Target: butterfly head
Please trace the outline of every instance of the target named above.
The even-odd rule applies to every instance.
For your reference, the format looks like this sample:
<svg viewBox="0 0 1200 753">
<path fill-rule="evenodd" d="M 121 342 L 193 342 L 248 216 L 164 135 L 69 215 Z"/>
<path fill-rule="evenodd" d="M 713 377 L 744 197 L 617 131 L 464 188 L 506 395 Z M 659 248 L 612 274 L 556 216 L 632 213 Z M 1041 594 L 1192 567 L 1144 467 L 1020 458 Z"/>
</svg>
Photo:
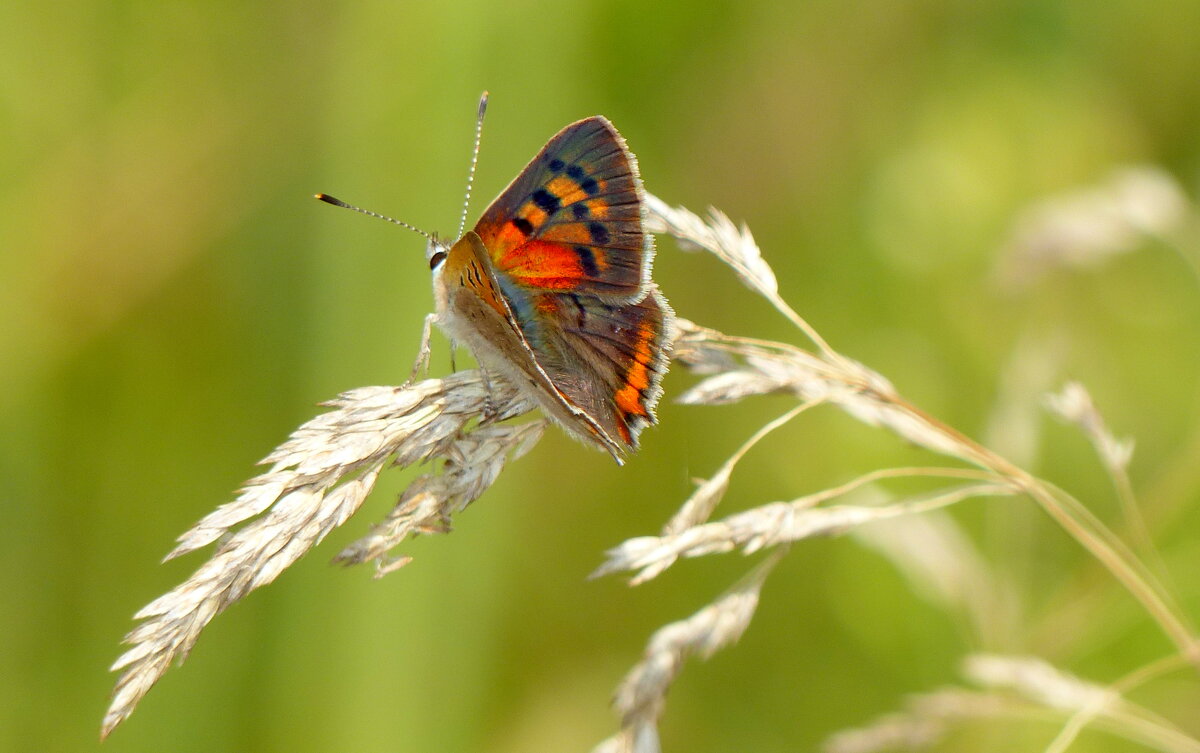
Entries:
<svg viewBox="0 0 1200 753">
<path fill-rule="evenodd" d="M 446 267 L 446 262 L 449 257 L 450 247 L 435 236 L 428 239 L 425 250 L 426 259 L 430 269 L 435 307 L 438 312 L 443 312 L 446 307 L 446 287 L 442 277 Z"/>
<path fill-rule="evenodd" d="M 431 271 L 437 274 L 440 270 L 445 261 L 451 248 L 435 236 L 428 239 L 426 246 L 425 254 Z"/>
</svg>

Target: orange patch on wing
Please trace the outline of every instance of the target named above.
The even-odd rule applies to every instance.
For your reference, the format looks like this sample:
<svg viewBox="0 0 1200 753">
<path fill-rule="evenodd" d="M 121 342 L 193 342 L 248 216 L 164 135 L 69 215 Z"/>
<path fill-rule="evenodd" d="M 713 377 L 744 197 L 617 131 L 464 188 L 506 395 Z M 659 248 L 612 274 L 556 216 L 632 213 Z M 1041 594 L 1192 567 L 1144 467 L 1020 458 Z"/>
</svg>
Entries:
<svg viewBox="0 0 1200 753">
<path fill-rule="evenodd" d="M 507 253 L 497 261 L 501 269 L 522 283 L 546 289 L 565 290 L 576 287 L 584 276 L 583 266 L 578 255 L 573 248 L 557 243 L 533 240 L 527 242 Z"/>
<path fill-rule="evenodd" d="M 544 225 L 548 218 L 548 214 L 531 202 L 523 206 L 519 216 L 527 220 L 535 231 L 543 225 Z"/>
<path fill-rule="evenodd" d="M 499 228 L 494 233 L 496 244 L 501 248 L 509 248 L 520 244 L 524 242 L 526 236 L 518 229 L 510 223 L 506 223 Z M 481 227 L 480 230 L 486 232 Z"/>
<path fill-rule="evenodd" d="M 484 302 L 504 318 L 509 316 L 507 306 L 485 272 L 471 254 L 469 243 L 465 237 L 451 248 L 442 273 L 452 280 L 457 279 L 458 286 L 472 290 Z"/>
<path fill-rule="evenodd" d="M 573 244 L 592 245 L 594 242 L 587 226 L 579 222 L 574 222 L 555 226 L 548 229 L 543 237 L 547 240 L 563 243 Z"/>
<path fill-rule="evenodd" d="M 634 348 L 634 362 L 624 376 L 624 384 L 614 395 L 616 405 L 626 414 L 645 416 L 650 415 L 641 401 L 642 391 L 649 386 L 649 365 L 652 360 L 651 346 L 656 334 L 650 322 L 643 321 L 638 328 L 638 338 Z"/>
<path fill-rule="evenodd" d="M 586 202 L 586 205 L 589 211 L 590 217 L 597 219 L 605 219 L 608 215 L 609 204 L 607 199 L 593 199 Z"/>
<path fill-rule="evenodd" d="M 558 199 L 561 205 L 565 206 L 586 198 L 587 194 L 582 190 L 577 182 L 571 178 L 564 175 L 559 175 L 548 182 L 547 187 L 552 194 Z"/>
<path fill-rule="evenodd" d="M 505 249 L 512 249 L 526 242 L 528 235 L 510 221 L 506 221 L 498 225 L 491 223 L 482 223 L 476 226 L 476 230 L 484 241 L 493 257 L 496 257 L 498 250 L 503 254 Z M 548 217 L 546 213 L 534 204 L 527 202 L 515 216 L 526 220 L 534 233 L 544 224 Z"/>
</svg>

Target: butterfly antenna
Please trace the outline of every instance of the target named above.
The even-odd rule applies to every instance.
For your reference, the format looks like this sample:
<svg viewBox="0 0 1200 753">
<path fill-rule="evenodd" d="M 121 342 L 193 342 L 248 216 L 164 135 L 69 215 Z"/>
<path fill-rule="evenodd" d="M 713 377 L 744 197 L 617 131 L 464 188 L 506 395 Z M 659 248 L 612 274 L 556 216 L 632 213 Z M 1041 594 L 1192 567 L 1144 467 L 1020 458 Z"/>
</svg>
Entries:
<svg viewBox="0 0 1200 753">
<path fill-rule="evenodd" d="M 464 231 L 468 214 L 471 192 L 479 153 L 483 122 L 489 97 L 488 91 L 484 91 L 480 99 L 477 112 L 477 118 L 473 152 L 468 177 L 463 209 L 457 236 L 461 238 Z"/>
<path fill-rule="evenodd" d="M 327 194 L 321 193 L 317 193 L 315 198 L 335 206 L 352 210 L 363 214 L 369 216 L 381 219 L 400 226 L 415 232 L 421 235 L 427 239 L 436 243 L 436 239 L 431 234 L 408 223 L 368 210 L 349 204 Z"/>
</svg>

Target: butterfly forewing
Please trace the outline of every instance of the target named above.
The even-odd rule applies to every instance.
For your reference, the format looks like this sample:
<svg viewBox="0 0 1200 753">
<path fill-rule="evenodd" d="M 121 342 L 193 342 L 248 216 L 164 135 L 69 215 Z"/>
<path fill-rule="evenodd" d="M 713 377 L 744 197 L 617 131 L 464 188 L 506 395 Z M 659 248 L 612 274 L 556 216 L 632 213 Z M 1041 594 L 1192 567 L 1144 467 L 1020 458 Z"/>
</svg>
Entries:
<svg viewBox="0 0 1200 753">
<path fill-rule="evenodd" d="M 486 210 L 475 229 L 488 249 L 496 270 L 530 291 L 556 291 L 597 296 L 609 302 L 636 302 L 645 294 L 652 246 L 651 237 L 643 231 L 641 188 L 634 159 L 618 133 L 606 119 L 598 116 L 572 123 L 557 134 Z"/>
</svg>

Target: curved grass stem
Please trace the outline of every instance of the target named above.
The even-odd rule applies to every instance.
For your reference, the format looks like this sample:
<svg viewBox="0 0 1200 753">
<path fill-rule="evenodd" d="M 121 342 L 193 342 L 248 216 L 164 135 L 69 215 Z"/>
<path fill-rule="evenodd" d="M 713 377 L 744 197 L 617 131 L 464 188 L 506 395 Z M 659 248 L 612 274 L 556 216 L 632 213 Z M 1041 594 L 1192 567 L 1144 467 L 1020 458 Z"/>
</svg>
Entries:
<svg viewBox="0 0 1200 753">
<path fill-rule="evenodd" d="M 1051 518 L 1105 567 L 1145 609 L 1176 646 L 1183 657 L 1200 670 L 1200 645 L 1183 614 L 1146 574 L 1147 570 L 1100 521 L 1091 516 L 1082 505 L 1073 510 L 1059 498 L 1048 484 L 994 452 L 897 397 L 899 406 L 925 423 L 930 430 L 940 433 L 963 446 L 962 457 L 971 459 L 975 464 L 1004 478 L 1035 501 Z"/>
</svg>

